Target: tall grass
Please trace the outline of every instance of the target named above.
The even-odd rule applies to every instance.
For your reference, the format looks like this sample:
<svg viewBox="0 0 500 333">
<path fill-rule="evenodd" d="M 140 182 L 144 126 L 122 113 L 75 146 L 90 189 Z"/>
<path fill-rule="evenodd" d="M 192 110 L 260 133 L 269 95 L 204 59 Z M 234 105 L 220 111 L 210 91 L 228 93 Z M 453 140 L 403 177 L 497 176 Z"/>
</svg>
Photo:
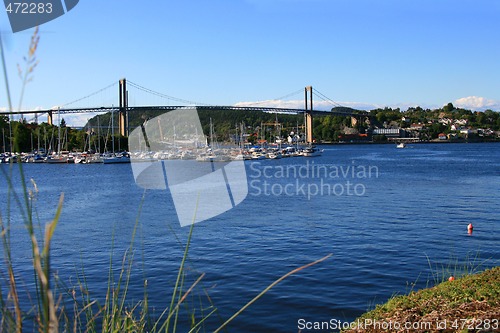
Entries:
<svg viewBox="0 0 500 333">
<path fill-rule="evenodd" d="M 43 233 L 37 234 L 40 223 L 36 219 L 36 194 L 38 190 L 36 183 L 32 181 L 33 189 L 28 189 L 21 162 L 9 166 L 7 171 L 3 165 L 0 170 L 6 180 L 8 187 L 8 202 L 6 219 L 0 218 L 1 238 L 6 274 L 0 273 L 4 277 L 0 294 L 0 332 L 23 332 L 26 328 L 45 333 L 56 332 L 171 332 L 185 331 L 187 324 L 189 332 L 207 331 L 206 322 L 217 313 L 217 309 L 208 296 L 209 306 L 204 306 L 203 296 L 195 296 L 194 292 L 198 287 L 206 274 L 201 274 L 194 278 L 188 278 L 187 262 L 194 229 L 194 223 L 190 228 L 179 265 L 175 282 L 169 302 L 159 314 L 151 311 L 149 304 L 148 281 L 144 277 L 143 284 L 143 298 L 138 301 L 131 301 L 129 295 L 133 270 L 134 248 L 144 197 L 139 205 L 138 212 L 131 236 L 130 244 L 121 258 L 121 264 L 116 270 L 113 250 L 111 248 L 106 292 L 102 300 L 91 292 L 83 266 L 78 270 L 76 286 L 69 286 L 55 274 L 56 270 L 51 265 L 51 246 L 63 209 L 64 195 L 61 194 L 53 219 L 43 226 Z M 19 279 L 24 278 L 16 270 L 16 266 L 12 254 L 11 232 L 13 219 L 24 224 L 32 250 L 32 258 L 35 290 L 34 295 L 27 291 L 19 292 Z M 228 324 L 280 282 L 292 275 L 325 260 L 332 255 L 328 255 L 318 260 L 297 268 L 278 278 L 227 320 L 215 319 L 219 323 L 214 332 L 219 332 L 227 329 Z M 22 189 L 20 194 L 15 189 L 12 170 L 19 167 L 20 184 Z M 9 211 L 18 209 L 21 217 L 14 218 Z M 30 306 L 26 306 L 26 300 L 34 300 Z"/>
<path fill-rule="evenodd" d="M 429 268 L 432 279 L 427 280 L 428 287 L 431 280 L 436 285 L 448 280 L 450 277 L 457 278 L 469 275 L 475 274 L 485 269 L 485 264 L 492 259 L 481 259 L 479 250 L 475 252 L 468 252 L 464 259 L 460 260 L 457 256 L 450 256 L 450 257 L 446 264 L 440 263 L 433 263 L 430 258 L 426 255 Z"/>
<path fill-rule="evenodd" d="M 35 319 L 40 327 L 40 332 L 58 332 L 58 321 L 56 315 L 56 306 L 51 286 L 50 251 L 51 242 L 61 213 L 64 196 L 61 195 L 54 218 L 46 224 L 43 237 L 40 241 L 36 236 L 33 215 L 33 198 L 37 190 L 35 182 L 33 190 L 28 190 L 22 167 L 19 163 L 20 178 L 22 193 L 17 193 L 14 189 L 12 178 L 12 172 L 13 164 L 11 164 L 8 173 L 2 168 L 1 170 L 8 184 L 7 205 L 7 217 L 6 221 L 0 216 L 0 226 L 4 260 L 8 278 L 8 292 L 5 298 L 3 294 L 3 288 L 0 298 L 2 317 L 0 322 L 2 330 L 5 326 L 8 331 L 22 332 L 23 326 L 23 315 L 19 298 L 18 285 L 13 263 L 11 239 L 11 211 L 12 199 L 14 202 L 14 206 L 20 209 L 21 215 L 31 243 L 33 265 L 37 298 L 36 314 Z"/>
<path fill-rule="evenodd" d="M 143 280 L 144 295 L 141 300 L 132 302 L 129 295 L 134 257 L 134 246 L 144 198 L 140 203 L 129 246 L 123 255 L 117 275 L 115 271 L 113 250 L 111 248 L 106 292 L 102 301 L 90 291 L 84 265 L 77 272 L 76 286 L 70 286 L 58 277 L 51 265 L 51 245 L 63 210 L 64 194 L 61 195 L 53 218 L 42 227 L 37 214 L 36 199 L 38 189 L 35 180 L 31 181 L 32 189 L 28 187 L 21 163 L 12 164 L 8 166 L 0 165 L 0 170 L 7 184 L 7 203 L 5 215 L 0 211 L 0 235 L 3 251 L 4 268 L 0 266 L 0 332 L 12 332 L 21 333 L 26 330 L 46 333 L 59 332 L 151 332 L 176 332 L 180 329 L 185 311 L 180 310 L 188 309 L 189 332 L 198 332 L 206 329 L 204 326 L 207 320 L 217 313 L 217 309 L 211 301 L 209 295 L 205 295 L 211 305 L 204 307 L 200 296 L 197 300 L 199 304 L 195 305 L 194 292 L 206 274 L 201 274 L 190 284 L 186 264 L 194 228 L 194 223 L 190 228 L 177 274 L 169 305 L 158 315 L 150 310 L 147 279 Z M 24 290 L 20 293 L 19 282 L 26 278 L 19 273 L 13 257 L 12 237 L 13 221 L 16 225 L 22 223 L 28 234 L 31 252 L 34 291 Z M 32 35 L 28 56 L 25 60 L 26 69 L 22 71 L 18 65 L 22 86 L 19 108 L 21 108 L 25 87 L 32 79 L 32 74 L 38 62 L 35 56 L 39 41 L 38 27 Z M 272 283 L 227 320 L 219 320 L 221 324 L 214 332 L 226 330 L 229 323 L 276 285 L 293 274 L 328 259 L 331 254 L 318 260 L 292 270 Z M 12 109 L 4 56 L 0 38 L 1 55 L 10 111 Z M 13 171 L 15 167 L 19 168 L 19 180 L 21 188 L 19 192 L 15 190 Z M 11 214 L 14 210 L 20 214 L 15 217 Z M 186 307 L 189 300 L 192 304 Z"/>
</svg>

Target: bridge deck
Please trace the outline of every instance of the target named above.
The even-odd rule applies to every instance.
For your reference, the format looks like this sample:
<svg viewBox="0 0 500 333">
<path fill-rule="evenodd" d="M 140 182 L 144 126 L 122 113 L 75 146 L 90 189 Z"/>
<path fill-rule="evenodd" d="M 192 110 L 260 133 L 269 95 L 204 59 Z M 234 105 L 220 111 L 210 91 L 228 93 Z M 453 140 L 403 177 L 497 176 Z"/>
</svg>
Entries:
<svg viewBox="0 0 500 333">
<path fill-rule="evenodd" d="M 304 109 L 282 108 L 238 106 L 134 106 L 125 108 L 127 112 L 135 112 L 143 110 L 170 111 L 178 109 L 219 110 L 242 111 L 256 111 L 273 113 L 292 114 L 302 114 L 308 111 Z M 43 110 L 22 111 L 4 112 L 0 112 L 0 115 L 13 115 L 35 114 L 56 113 L 58 112 L 62 114 L 81 113 L 113 112 L 122 110 L 118 107 L 110 106 L 112 107 L 77 108 L 67 108 Z M 369 116 L 369 112 L 358 111 L 354 112 L 346 112 L 314 110 L 311 112 L 316 115 L 324 115 L 355 116 Z"/>
</svg>

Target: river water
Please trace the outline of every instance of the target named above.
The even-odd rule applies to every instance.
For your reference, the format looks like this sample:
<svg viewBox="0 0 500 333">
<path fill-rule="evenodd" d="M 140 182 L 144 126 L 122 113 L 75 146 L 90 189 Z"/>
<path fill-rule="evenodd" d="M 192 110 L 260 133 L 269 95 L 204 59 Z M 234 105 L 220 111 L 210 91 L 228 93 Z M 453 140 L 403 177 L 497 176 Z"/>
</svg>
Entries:
<svg viewBox="0 0 500 333">
<path fill-rule="evenodd" d="M 228 212 L 195 225 L 188 257 L 186 284 L 205 272 L 204 277 L 188 299 L 186 312 L 198 317 L 214 306 L 219 310 L 206 322 L 205 331 L 211 331 L 279 277 L 294 269 L 332 253 L 331 257 L 284 280 L 251 306 L 228 326 L 229 332 L 291 332 L 299 330 L 301 322 L 331 321 L 348 322 L 392 296 L 433 285 L 436 279 L 467 270 L 475 271 L 498 265 L 500 258 L 500 216 L 497 211 L 500 200 L 500 143 L 486 144 L 414 144 L 405 149 L 396 149 L 394 145 L 348 145 L 322 146 L 324 153 L 319 157 L 245 162 L 249 187 L 246 199 Z M 123 255 L 130 244 L 136 223 L 132 279 L 128 297 L 131 305 L 143 297 L 145 279 L 152 313 L 157 315 L 168 306 L 190 227 L 180 228 L 169 190 L 144 190 L 136 186 L 130 165 L 67 165 L 25 164 L 22 170 L 26 180 L 35 179 L 38 191 L 32 201 L 36 218 L 42 226 L 54 215 L 60 194 L 64 193 L 63 211 L 52 244 L 52 267 L 68 290 L 77 286 L 76 275 L 84 268 L 89 291 L 93 297 L 103 300 L 106 290 L 111 259 L 117 272 Z M 12 178 L 15 191 L 21 191 L 18 168 L 0 165 L 4 172 L 0 180 L 1 211 L 3 220 L 11 223 L 14 266 L 28 291 L 32 282 L 31 250 L 20 210 L 7 184 L 6 177 Z M 474 225 L 473 235 L 466 233 L 469 222 Z"/>
</svg>

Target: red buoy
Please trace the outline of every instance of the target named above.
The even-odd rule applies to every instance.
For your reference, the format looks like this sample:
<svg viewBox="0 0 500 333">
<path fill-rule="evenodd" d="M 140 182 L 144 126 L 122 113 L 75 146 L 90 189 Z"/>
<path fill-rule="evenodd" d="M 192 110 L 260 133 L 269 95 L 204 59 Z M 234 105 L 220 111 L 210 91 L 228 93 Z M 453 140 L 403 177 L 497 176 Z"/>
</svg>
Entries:
<svg viewBox="0 0 500 333">
<path fill-rule="evenodd" d="M 471 233 L 472 235 L 473 230 L 473 226 L 472 223 L 469 223 L 467 228 L 469 236 Z"/>
<path fill-rule="evenodd" d="M 455 280 L 454 276 L 450 276 L 448 280 L 449 281 L 454 281 Z"/>
</svg>

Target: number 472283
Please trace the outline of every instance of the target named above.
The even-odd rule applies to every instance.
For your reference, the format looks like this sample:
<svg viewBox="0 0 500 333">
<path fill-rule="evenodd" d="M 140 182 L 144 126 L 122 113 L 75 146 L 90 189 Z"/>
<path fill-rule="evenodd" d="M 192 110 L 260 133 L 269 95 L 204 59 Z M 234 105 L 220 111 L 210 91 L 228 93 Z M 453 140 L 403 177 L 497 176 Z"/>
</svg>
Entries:
<svg viewBox="0 0 500 333">
<path fill-rule="evenodd" d="M 52 3 L 48 2 L 47 3 L 39 2 L 41 3 L 32 2 L 28 3 L 24 2 L 18 2 L 10 3 L 10 1 L 6 8 L 6 12 L 10 14 L 12 13 L 17 14 L 48 14 L 52 13 Z"/>
</svg>

